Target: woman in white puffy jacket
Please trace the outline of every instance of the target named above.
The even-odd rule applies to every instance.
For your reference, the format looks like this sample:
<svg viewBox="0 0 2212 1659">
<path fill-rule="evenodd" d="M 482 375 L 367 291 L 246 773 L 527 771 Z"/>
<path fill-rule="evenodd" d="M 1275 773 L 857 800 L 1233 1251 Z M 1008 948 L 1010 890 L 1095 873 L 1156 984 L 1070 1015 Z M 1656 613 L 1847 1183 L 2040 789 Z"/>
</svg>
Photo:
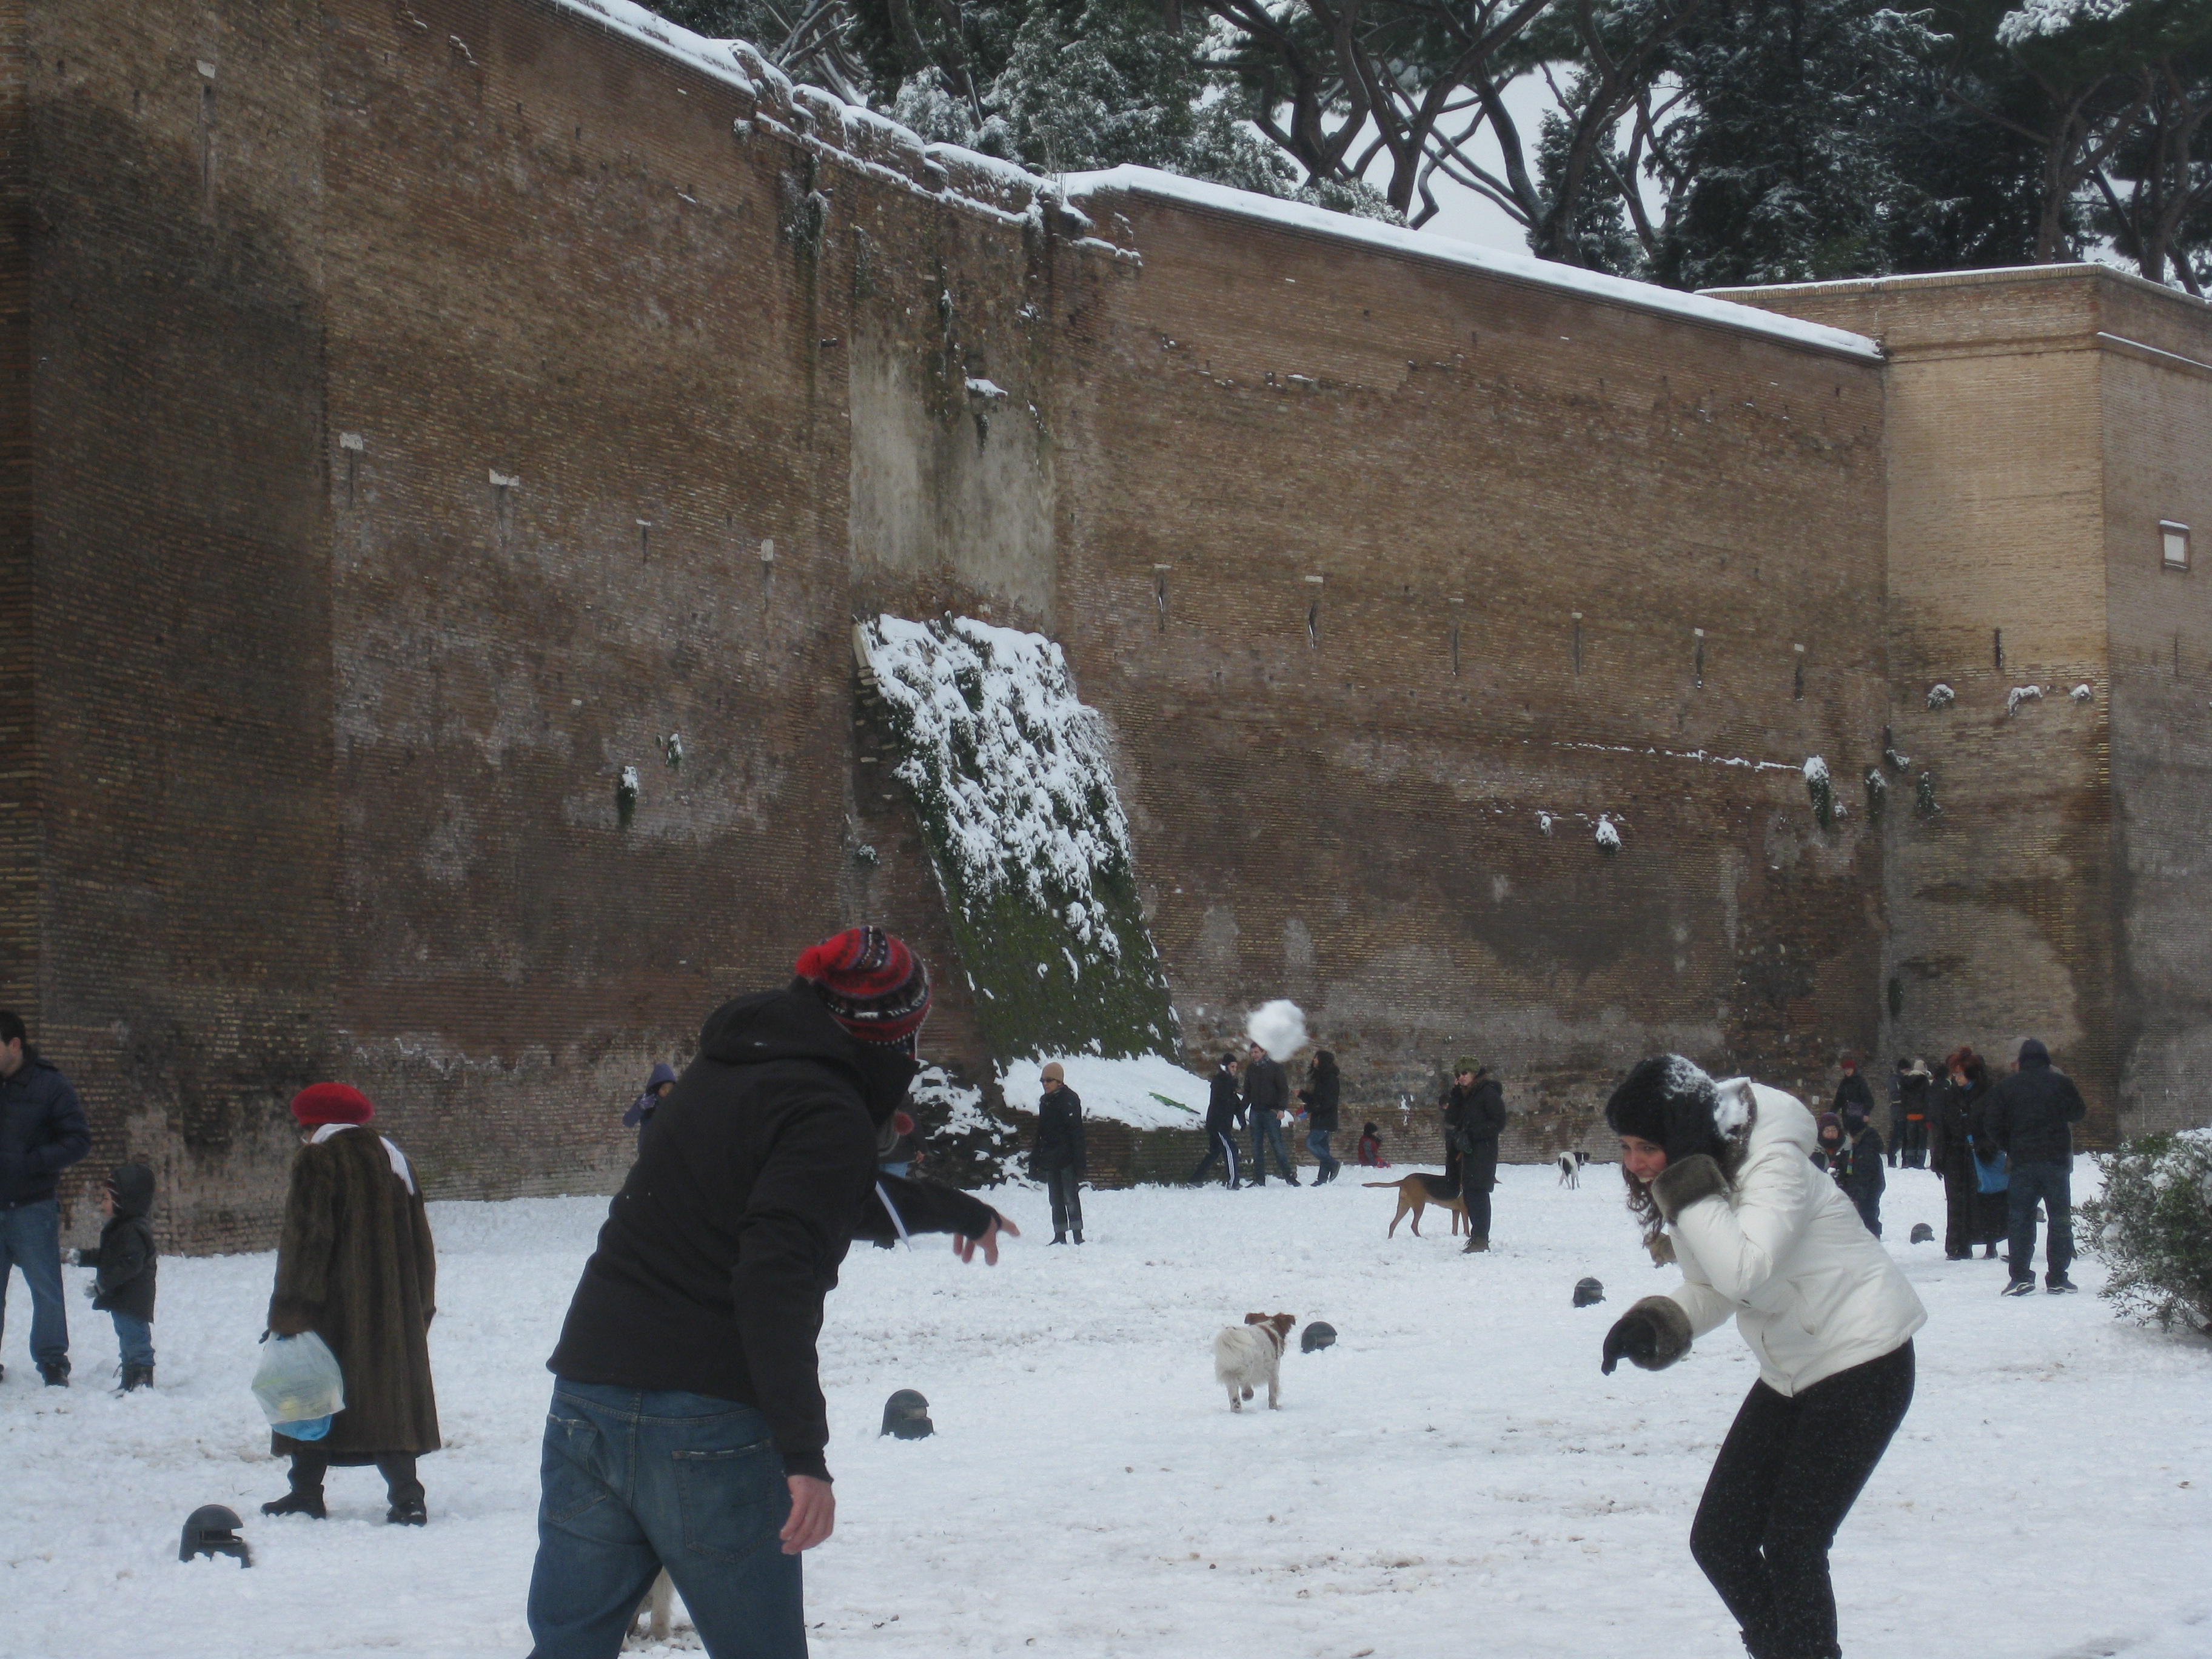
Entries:
<svg viewBox="0 0 2212 1659">
<path fill-rule="evenodd" d="M 1743 1079 L 1718 1083 L 1680 1055 L 1641 1061 L 1610 1097 L 1606 1115 L 1620 1141 L 1631 1202 L 1655 1255 L 1676 1260 L 1685 1276 L 1679 1289 L 1635 1303 L 1606 1336 L 1602 1369 L 1609 1375 L 1621 1358 L 1654 1371 L 1672 1364 L 1731 1315 L 1761 1370 L 1717 1458 L 1692 1531 L 1692 1553 L 1738 1621 L 1753 1659 L 1832 1659 L 1840 1654 L 1827 1554 L 1834 1535 L 1901 1422 L 1914 1390 L 1913 1334 L 1926 1320 L 1923 1306 L 1846 1195 L 1809 1161 L 1815 1134 L 1814 1116 L 1793 1097 Z"/>
</svg>

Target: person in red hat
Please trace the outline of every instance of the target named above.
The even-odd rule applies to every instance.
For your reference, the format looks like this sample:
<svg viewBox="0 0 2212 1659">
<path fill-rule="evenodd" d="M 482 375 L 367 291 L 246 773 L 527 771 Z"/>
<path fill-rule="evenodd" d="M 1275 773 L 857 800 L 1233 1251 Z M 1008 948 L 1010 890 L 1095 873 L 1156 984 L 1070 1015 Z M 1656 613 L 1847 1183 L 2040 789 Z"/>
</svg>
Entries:
<svg viewBox="0 0 2212 1659">
<path fill-rule="evenodd" d="M 398 1146 L 367 1127 L 374 1108 L 361 1091 L 340 1083 L 318 1083 L 300 1092 L 290 1104 L 306 1141 L 295 1160 L 282 1229 L 267 1329 L 279 1337 L 313 1331 L 330 1346 L 342 1370 L 345 1403 L 322 1439 L 309 1442 L 272 1432 L 271 1453 L 291 1458 L 290 1492 L 261 1508 L 266 1515 L 325 1517 L 324 1484 L 328 1468 L 374 1464 L 387 1483 L 390 1523 L 424 1525 L 428 1515 L 416 1459 L 441 1446 L 427 1343 L 434 1309 L 434 1250 L 422 1195 L 409 1162 Z"/>
<path fill-rule="evenodd" d="M 815 1351 L 826 1295 L 856 1234 L 884 1243 L 924 1231 L 951 1232 L 960 1259 L 996 1261 L 1000 1237 L 1018 1231 L 985 1203 L 951 1188 L 880 1171 L 895 1146 L 931 994 L 926 969 L 902 940 L 873 926 L 849 929 L 804 951 L 789 987 L 729 1001 L 707 1018 L 696 1055 L 645 1127 L 639 1153 L 586 1266 L 549 1366 L 556 1378 L 543 1448 L 539 1545 L 526 1610 L 537 1659 L 612 1659 L 659 1571 L 667 1571 L 708 1653 L 794 1659 L 806 1653 L 799 1554 L 830 1535 L 836 1510 L 824 1452 L 829 1432 Z"/>
</svg>

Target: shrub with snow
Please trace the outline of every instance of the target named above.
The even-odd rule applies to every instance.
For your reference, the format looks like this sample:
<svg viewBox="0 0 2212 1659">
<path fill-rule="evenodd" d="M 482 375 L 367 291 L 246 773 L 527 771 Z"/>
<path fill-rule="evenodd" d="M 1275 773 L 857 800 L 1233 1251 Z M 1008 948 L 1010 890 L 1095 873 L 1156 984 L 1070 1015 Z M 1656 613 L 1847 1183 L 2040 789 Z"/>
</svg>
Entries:
<svg viewBox="0 0 2212 1659">
<path fill-rule="evenodd" d="M 1077 698 L 1060 647 L 1042 636 L 958 617 L 924 624 L 884 615 L 866 624 L 863 637 L 902 759 L 894 774 L 910 787 L 965 969 L 979 991 L 978 1018 L 1000 1058 L 1071 1051 L 1119 1055 L 1174 1053 L 1174 1025 L 1164 978 L 1139 904 L 1127 823 L 1113 781 L 1103 721 Z"/>
<path fill-rule="evenodd" d="M 1942 810 L 1937 799 L 1933 773 L 1923 771 L 1918 778 L 1916 791 L 1916 811 L 1922 818 L 1930 818 L 1940 814 Z"/>
<path fill-rule="evenodd" d="M 1950 708 L 1956 702 L 1956 693 L 1947 684 L 1938 683 L 1932 686 L 1926 695 L 1925 702 L 1928 708 L 1938 711 Z"/>
<path fill-rule="evenodd" d="M 2044 695 L 2043 689 L 2039 685 L 2014 686 L 2008 694 L 2006 701 L 2006 711 L 2008 716 L 2015 714 L 2024 703 L 2041 701 Z"/>
<path fill-rule="evenodd" d="M 1608 815 L 1601 813 L 1595 833 L 1595 839 L 1601 851 L 1608 854 L 1618 853 L 1622 844 L 1619 831 Z"/>
<path fill-rule="evenodd" d="M 2144 1137 L 2124 1144 L 2116 1152 L 2093 1155 L 2103 1176 L 2103 1194 L 2081 1206 L 2081 1227 L 2086 1249 L 2106 1264 L 2111 1275 L 2101 1294 L 2124 1313 L 2168 1328 L 2177 1317 L 2199 1332 L 2212 1331 L 2212 1128 Z"/>
<path fill-rule="evenodd" d="M 2075 703 L 2087 703 L 2094 698 L 2094 691 L 2092 686 L 2085 682 L 2074 687 L 2069 695 Z"/>
<path fill-rule="evenodd" d="M 1878 767 L 1866 772 L 1864 781 L 1868 813 L 1870 820 L 1880 819 L 1884 811 L 1889 789 L 1888 781 Z"/>
<path fill-rule="evenodd" d="M 640 777 L 635 765 L 624 765 L 621 769 L 616 790 L 616 801 L 618 822 L 625 828 L 632 822 L 640 792 Z"/>
</svg>

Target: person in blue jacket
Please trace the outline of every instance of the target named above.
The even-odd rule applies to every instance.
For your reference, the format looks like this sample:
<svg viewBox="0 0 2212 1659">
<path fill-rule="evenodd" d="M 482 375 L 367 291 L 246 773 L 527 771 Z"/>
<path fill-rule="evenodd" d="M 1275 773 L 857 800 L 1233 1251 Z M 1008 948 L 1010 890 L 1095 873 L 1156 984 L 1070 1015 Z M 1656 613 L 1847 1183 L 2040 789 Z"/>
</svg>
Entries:
<svg viewBox="0 0 2212 1659">
<path fill-rule="evenodd" d="M 0 1010 L 0 1322 L 3 1320 L 11 1267 L 21 1271 L 32 1296 L 31 1354 L 46 1386 L 67 1387 L 70 1371 L 59 1245 L 58 1176 L 88 1154 L 92 1139 L 78 1098 L 70 1081 L 28 1043 L 26 1024 L 13 1010 Z"/>
</svg>

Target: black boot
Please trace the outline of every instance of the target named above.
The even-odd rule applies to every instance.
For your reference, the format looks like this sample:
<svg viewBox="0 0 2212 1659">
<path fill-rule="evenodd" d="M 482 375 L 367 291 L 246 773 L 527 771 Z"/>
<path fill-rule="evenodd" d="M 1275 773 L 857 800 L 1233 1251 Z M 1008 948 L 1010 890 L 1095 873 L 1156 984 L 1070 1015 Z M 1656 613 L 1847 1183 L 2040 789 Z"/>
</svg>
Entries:
<svg viewBox="0 0 2212 1659">
<path fill-rule="evenodd" d="M 1079 1247 L 1084 1242 L 1083 1233 L 1079 1227 L 1073 1231 L 1073 1243 Z"/>
<path fill-rule="evenodd" d="M 420 1527 L 427 1525 L 427 1509 L 424 1501 L 418 1498 L 408 1498 L 392 1503 L 387 1511 L 387 1523 Z"/>
<path fill-rule="evenodd" d="M 283 1498 L 262 1504 L 261 1512 L 267 1516 L 303 1515 L 318 1520 L 327 1518 L 327 1514 L 322 1488 L 319 1486 L 312 1487 L 295 1487 Z"/>
<path fill-rule="evenodd" d="M 1065 1245 L 1068 1241 L 1064 1232 L 1055 1232 L 1049 1243 L 1053 1245 Z"/>
<path fill-rule="evenodd" d="M 38 1369 L 45 1386 L 65 1388 L 70 1387 L 70 1365 L 67 1358 L 56 1360 L 38 1362 Z"/>
<path fill-rule="evenodd" d="M 121 1391 L 127 1393 L 141 1388 L 152 1386 L 154 1380 L 154 1370 L 151 1364 L 127 1364 L 123 1366 L 120 1382 Z"/>
</svg>

